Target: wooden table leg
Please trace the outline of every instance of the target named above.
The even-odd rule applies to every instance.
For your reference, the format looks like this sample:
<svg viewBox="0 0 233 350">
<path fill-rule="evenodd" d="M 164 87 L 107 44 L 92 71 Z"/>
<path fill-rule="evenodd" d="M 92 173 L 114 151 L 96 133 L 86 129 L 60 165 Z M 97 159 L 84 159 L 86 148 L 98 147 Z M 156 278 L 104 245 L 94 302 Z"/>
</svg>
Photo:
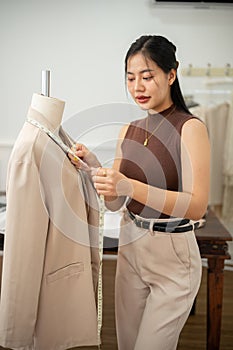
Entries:
<svg viewBox="0 0 233 350">
<path fill-rule="evenodd" d="M 209 258 L 208 257 L 207 288 L 207 346 L 206 350 L 220 350 L 221 323 L 222 313 L 223 291 L 224 273 L 223 274 L 224 266 L 224 259 L 217 257 Z"/>
</svg>

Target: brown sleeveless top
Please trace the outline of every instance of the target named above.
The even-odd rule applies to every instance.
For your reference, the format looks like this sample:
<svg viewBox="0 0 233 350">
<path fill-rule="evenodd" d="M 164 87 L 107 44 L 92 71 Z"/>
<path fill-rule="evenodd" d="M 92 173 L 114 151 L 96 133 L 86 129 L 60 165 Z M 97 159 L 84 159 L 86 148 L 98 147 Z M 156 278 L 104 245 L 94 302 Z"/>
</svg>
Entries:
<svg viewBox="0 0 233 350">
<path fill-rule="evenodd" d="M 182 191 L 181 153 L 181 133 L 182 127 L 186 121 L 195 117 L 177 109 L 173 113 L 174 105 L 160 113 L 151 115 L 150 114 L 145 118 L 131 122 L 129 126 L 122 144 L 122 159 L 119 171 L 128 177 L 150 185 L 156 187 L 172 191 Z M 150 207 L 144 205 L 133 199 L 129 198 L 126 204 L 127 208 L 132 212 L 146 218 L 169 218 L 169 216 L 159 212 Z M 143 146 L 146 136 L 150 137 L 147 147 Z M 158 127 L 151 137 L 149 135 Z"/>
</svg>

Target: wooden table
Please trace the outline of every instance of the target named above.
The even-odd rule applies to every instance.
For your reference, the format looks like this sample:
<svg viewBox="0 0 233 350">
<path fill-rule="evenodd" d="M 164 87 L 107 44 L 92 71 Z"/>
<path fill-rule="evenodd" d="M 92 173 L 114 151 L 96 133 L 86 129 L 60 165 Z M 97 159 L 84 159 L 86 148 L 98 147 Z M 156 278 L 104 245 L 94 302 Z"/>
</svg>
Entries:
<svg viewBox="0 0 233 350">
<path fill-rule="evenodd" d="M 225 259 L 230 259 L 227 242 L 232 240 L 232 236 L 223 225 L 216 216 L 213 211 L 210 210 L 206 219 L 206 225 L 195 232 L 201 255 L 202 258 L 207 258 L 208 263 L 207 276 L 207 343 L 206 350 L 219 350 L 220 348 L 221 325 L 222 313 L 223 292 L 224 280 L 224 263 Z"/>
<path fill-rule="evenodd" d="M 220 348 L 221 325 L 223 296 L 224 276 L 224 263 L 225 259 L 230 259 L 230 255 L 228 252 L 228 248 L 227 241 L 232 241 L 232 236 L 223 225 L 214 213 L 210 209 L 206 217 L 206 222 L 205 226 L 196 230 L 195 232 L 200 252 L 202 258 L 206 258 L 208 262 L 207 277 L 207 339 L 206 350 L 219 350 Z M 117 254 L 117 246 L 118 240 L 105 237 L 104 242 L 104 253 L 108 254 L 110 253 Z"/>
</svg>

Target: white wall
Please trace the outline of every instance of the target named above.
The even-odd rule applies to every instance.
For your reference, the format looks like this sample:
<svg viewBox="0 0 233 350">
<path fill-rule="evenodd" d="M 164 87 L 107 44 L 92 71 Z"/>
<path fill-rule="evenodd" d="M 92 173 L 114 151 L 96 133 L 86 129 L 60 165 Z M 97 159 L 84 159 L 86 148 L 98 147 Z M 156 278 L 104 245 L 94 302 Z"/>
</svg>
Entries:
<svg viewBox="0 0 233 350">
<path fill-rule="evenodd" d="M 124 85 L 124 56 L 131 42 L 142 34 L 153 33 L 166 36 L 177 45 L 177 57 L 180 62 L 180 68 L 186 67 L 190 63 L 199 66 L 205 66 L 208 62 L 218 66 L 222 66 L 233 61 L 233 47 L 232 43 L 233 23 L 233 10 L 226 9 L 160 8 L 155 6 L 153 0 L 6 0 L 0 0 L 0 100 L 1 108 L 0 145 L 9 145 L 13 143 L 24 121 L 33 92 L 41 92 L 41 70 L 50 69 L 52 74 L 51 85 L 51 95 L 66 101 L 64 121 L 68 120 L 71 116 L 75 116 L 79 126 L 84 130 L 86 121 L 86 110 L 92 111 L 92 117 L 95 123 L 101 123 L 103 114 L 109 113 L 104 118 L 105 123 L 126 121 L 140 112 L 133 109 L 132 113 L 128 113 L 128 105 L 130 101 L 126 95 Z M 101 130 L 102 141 L 109 135 L 109 128 Z M 0 190 L 4 183 L 4 174 L 0 179 Z M 78 130 L 73 130 L 75 138 L 80 134 Z M 118 103 L 120 112 L 119 119 L 114 110 L 118 111 Z M 99 106 L 106 106 L 106 109 L 99 110 Z M 91 142 L 96 143 L 92 135 Z M 5 168 L 0 169 L 5 175 Z"/>
</svg>

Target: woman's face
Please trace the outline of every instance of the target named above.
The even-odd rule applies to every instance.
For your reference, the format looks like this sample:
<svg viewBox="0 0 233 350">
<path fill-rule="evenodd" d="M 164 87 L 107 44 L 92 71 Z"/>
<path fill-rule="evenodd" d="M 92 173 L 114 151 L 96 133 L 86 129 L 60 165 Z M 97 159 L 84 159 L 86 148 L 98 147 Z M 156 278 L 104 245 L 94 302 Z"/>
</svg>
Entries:
<svg viewBox="0 0 233 350">
<path fill-rule="evenodd" d="M 127 66 L 127 86 L 130 93 L 135 102 L 143 109 L 150 110 L 150 109 L 159 112 L 169 107 L 172 103 L 170 92 L 170 88 L 175 79 L 176 75 L 176 71 L 173 69 L 167 74 L 154 62 L 150 59 L 146 59 L 142 54 L 138 53 L 128 59 Z"/>
</svg>

